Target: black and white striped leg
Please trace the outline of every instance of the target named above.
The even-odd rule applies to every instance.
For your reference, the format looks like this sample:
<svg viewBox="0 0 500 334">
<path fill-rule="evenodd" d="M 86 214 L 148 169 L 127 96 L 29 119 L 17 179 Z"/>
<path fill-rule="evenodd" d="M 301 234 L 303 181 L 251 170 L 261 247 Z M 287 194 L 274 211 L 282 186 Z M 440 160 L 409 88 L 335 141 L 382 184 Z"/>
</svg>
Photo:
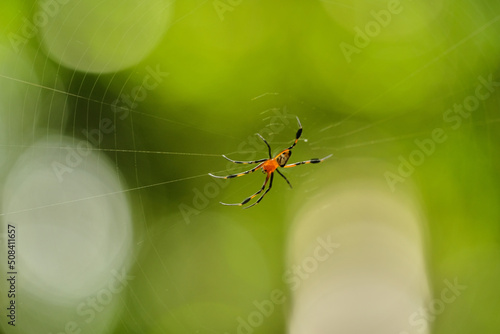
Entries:
<svg viewBox="0 0 500 334">
<path fill-rule="evenodd" d="M 264 141 L 268 148 L 268 152 L 270 160 L 272 157 L 271 152 L 271 148 L 270 146 L 264 137 L 263 137 L 258 133 L 256 134 Z"/>
<path fill-rule="evenodd" d="M 294 142 L 288 149 L 292 149 L 297 143 L 300 137 L 301 137 L 302 131 L 302 126 L 298 117 L 296 117 L 298 122 L 299 128 L 297 131 L 296 136 L 296 138 Z"/>
<path fill-rule="evenodd" d="M 209 173 L 207 174 L 215 178 L 226 179 L 228 179 L 242 176 L 254 172 L 260 168 L 261 168 L 263 163 L 260 163 L 260 164 L 252 169 L 241 173 L 228 175 L 226 176 L 220 176 L 214 175 L 211 173 Z"/>
<path fill-rule="evenodd" d="M 263 185 L 260 190 L 255 193 L 244 200 L 240 203 L 231 204 L 220 202 L 220 204 L 228 206 L 241 206 L 247 203 L 258 195 L 264 190 L 266 186 L 270 176 L 268 174 Z"/>
<path fill-rule="evenodd" d="M 267 158 L 253 161 L 236 161 L 231 159 L 224 155 L 222 155 L 223 157 L 233 163 L 238 164 L 249 164 L 260 163 L 265 161 L 268 160 Z"/>
<path fill-rule="evenodd" d="M 291 188 L 293 188 L 291 184 L 287 178 L 277 169 L 276 168 L 276 172 L 278 172 L 286 181 L 290 187 Z"/>
<path fill-rule="evenodd" d="M 270 179 L 269 186 L 262 196 L 254 203 L 246 207 L 243 208 L 246 209 L 247 209 L 259 203 L 269 191 L 272 187 L 273 179 L 274 175 L 273 173 L 269 174 L 271 175 Z"/>
<path fill-rule="evenodd" d="M 289 168 L 305 164 L 310 164 L 320 163 L 325 160 L 331 157 L 333 155 L 331 154 L 321 159 L 317 159 L 317 158 L 309 160 L 286 165 L 282 168 Z"/>
</svg>

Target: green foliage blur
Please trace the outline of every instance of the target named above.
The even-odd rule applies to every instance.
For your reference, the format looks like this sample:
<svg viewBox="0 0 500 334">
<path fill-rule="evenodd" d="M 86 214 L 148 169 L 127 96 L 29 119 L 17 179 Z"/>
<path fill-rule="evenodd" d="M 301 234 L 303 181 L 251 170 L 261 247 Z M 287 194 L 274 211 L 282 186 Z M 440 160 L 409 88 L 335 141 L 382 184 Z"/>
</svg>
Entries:
<svg viewBox="0 0 500 334">
<path fill-rule="evenodd" d="M 266 299 L 274 288 L 286 292 L 286 300 L 254 333 L 285 333 L 293 298 L 282 278 L 286 263 L 289 230 L 302 203 L 311 202 L 324 186 L 342 181 L 343 176 L 331 173 L 336 164 L 349 159 L 381 160 L 388 168 L 372 175 L 397 197 L 403 189 L 411 189 L 418 199 L 425 227 L 425 254 L 430 285 L 438 292 L 442 279 L 457 277 L 469 287 L 462 297 L 432 323 L 432 333 L 496 333 L 500 328 L 500 266 L 500 71 L 500 2 L 491 0 L 391 1 L 341 0 L 337 1 L 183 0 L 169 4 L 172 11 L 169 25 L 156 47 L 136 65 L 112 73 L 85 73 L 62 66 L 46 54 L 37 37 L 29 39 L 23 47 L 30 50 L 39 77 L 47 66 L 53 67 L 65 85 L 67 98 L 73 107 L 62 133 L 84 140 L 83 130 L 99 129 L 102 118 L 113 119 L 114 134 L 104 134 L 97 147 L 114 162 L 128 191 L 134 216 L 136 248 L 130 290 L 120 298 L 124 311 L 118 315 L 108 333 L 236 333 L 237 318 L 249 314 L 254 308 L 252 301 Z M 267 149 L 254 133 L 266 131 L 274 154 L 291 145 L 298 127 L 295 116 L 299 117 L 303 127 L 303 139 L 295 147 L 290 162 L 334 155 L 324 163 L 285 170 L 293 190 L 276 174 L 273 187 L 260 204 L 248 210 L 223 206 L 219 202 L 237 203 L 261 188 L 265 176 L 260 172 L 241 178 L 217 182 L 208 173 L 220 175 L 242 171 L 249 166 L 229 166 L 222 154 L 237 160 L 267 158 Z M 35 1 L 13 1 L 0 4 L 1 43 L 10 45 L 9 33 L 21 29 L 24 18 L 34 14 Z M 151 70 L 163 73 L 160 84 L 142 97 L 136 95 L 133 108 L 115 111 L 115 101 L 126 95 L 133 97 Z"/>
</svg>

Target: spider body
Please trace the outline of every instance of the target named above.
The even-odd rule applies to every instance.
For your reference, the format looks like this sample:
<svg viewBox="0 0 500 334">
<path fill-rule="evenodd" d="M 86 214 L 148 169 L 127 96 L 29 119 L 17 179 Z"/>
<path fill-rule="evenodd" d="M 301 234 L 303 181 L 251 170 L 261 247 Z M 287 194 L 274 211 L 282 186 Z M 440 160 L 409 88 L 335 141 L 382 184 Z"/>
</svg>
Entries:
<svg viewBox="0 0 500 334">
<path fill-rule="evenodd" d="M 276 172 L 283 177 L 290 187 L 292 187 L 287 178 L 280 172 L 278 168 L 290 168 L 304 164 L 315 163 L 319 163 L 332 156 L 331 154 L 321 159 L 316 158 L 305 161 L 290 164 L 286 165 L 292 153 L 292 150 L 297 143 L 302 133 L 302 126 L 298 117 L 297 118 L 299 128 L 296 134 L 296 137 L 292 145 L 281 152 L 273 158 L 271 154 L 271 148 L 267 141 L 259 134 L 257 134 L 264 142 L 267 145 L 269 158 L 252 161 L 237 161 L 230 159 L 223 154 L 223 157 L 232 162 L 238 164 L 259 164 L 250 170 L 241 173 L 224 176 L 217 176 L 209 173 L 210 176 L 217 178 L 228 179 L 238 177 L 252 173 L 260 168 L 267 175 L 264 183 L 260 190 L 247 198 L 240 203 L 229 204 L 220 202 L 224 205 L 239 206 L 244 205 L 264 191 L 265 188 L 269 181 L 269 186 L 266 191 L 262 194 L 256 202 L 244 208 L 249 208 L 259 203 L 269 191 L 272 186 L 274 176 L 274 172 Z"/>
</svg>

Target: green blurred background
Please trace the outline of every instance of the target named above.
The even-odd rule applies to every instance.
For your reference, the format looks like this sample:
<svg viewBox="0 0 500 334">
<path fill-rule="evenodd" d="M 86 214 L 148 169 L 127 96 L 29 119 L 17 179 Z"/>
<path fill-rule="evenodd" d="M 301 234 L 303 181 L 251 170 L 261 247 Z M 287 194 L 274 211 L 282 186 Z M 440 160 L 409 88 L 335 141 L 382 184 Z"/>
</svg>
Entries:
<svg viewBox="0 0 500 334">
<path fill-rule="evenodd" d="M 64 195 L 88 181 L 83 177 L 66 189 L 67 183 L 54 181 L 38 188 L 29 184 L 31 178 L 12 179 L 12 173 L 29 164 L 22 159 L 41 153 L 33 169 L 53 168 L 53 160 L 42 161 L 48 154 L 66 154 L 65 146 L 90 141 L 94 160 L 79 162 L 75 168 L 89 170 L 101 163 L 109 167 L 119 187 L 104 187 L 92 196 L 98 202 L 118 193 L 124 195 L 127 235 L 119 241 L 114 240 L 122 222 L 113 212 L 99 215 L 101 220 L 116 222 L 104 232 L 96 225 L 94 233 L 106 235 L 102 244 L 93 243 L 94 234 L 59 226 L 40 245 L 84 235 L 85 253 L 68 245 L 53 249 L 36 248 L 62 281 L 34 297 L 20 285 L 17 327 L 8 326 L 3 314 L 1 326 L 6 333 L 159 333 L 300 333 L 300 306 L 303 295 L 343 290 L 334 277 L 347 275 L 336 262 L 324 261 L 331 271 L 315 273 L 323 283 L 306 279 L 303 283 L 320 291 L 290 289 L 282 275 L 314 250 L 315 240 L 327 232 L 343 246 L 336 226 L 349 226 L 354 213 L 379 218 L 397 230 L 398 216 L 386 203 L 367 208 L 365 200 L 342 206 L 345 215 L 336 219 L 337 207 L 348 189 L 359 191 L 359 198 L 378 200 L 378 196 L 405 203 L 415 220 L 403 238 L 377 239 L 389 254 L 400 254 L 409 278 L 423 275 L 421 290 L 411 288 L 419 303 L 401 316 L 394 313 L 403 303 L 397 296 L 382 308 L 377 297 L 333 293 L 335 303 L 371 305 L 361 313 L 351 312 L 346 327 L 331 326 L 311 327 L 309 333 L 361 333 L 355 322 L 372 323 L 370 333 L 497 333 L 500 329 L 500 272 L 499 207 L 500 2 L 492 0 L 388 1 L 294 1 L 224 0 L 28 1 L 14 0 L 0 5 L 1 180 L 5 186 L 2 196 L 2 225 L 36 221 L 38 229 L 54 215 L 79 227 L 94 221 L 80 213 L 60 213 L 65 198 L 36 204 L 21 199 L 15 210 L 8 204 L 20 183 L 45 195 L 51 188 Z M 208 173 L 223 175 L 246 169 L 230 165 L 221 154 L 240 160 L 264 159 L 268 151 L 254 133 L 265 135 L 275 154 L 292 143 L 297 128 L 296 115 L 300 118 L 304 132 L 289 162 L 334 155 L 324 163 L 283 170 L 294 187 L 290 189 L 277 175 L 272 189 L 260 204 L 248 210 L 220 205 L 218 201 L 236 203 L 258 190 L 265 178 L 260 172 L 237 179 L 216 182 Z M 79 254 L 83 259 L 91 249 L 96 258 L 112 253 L 109 262 L 84 266 L 76 277 L 86 281 L 85 273 L 105 273 L 73 299 L 55 292 L 69 277 L 64 264 L 51 259 L 52 254 Z M 468 288 L 425 326 L 412 324 L 411 315 L 437 297 L 456 278 Z M 79 305 L 98 295 L 121 268 L 131 277 L 125 287 L 96 308 L 94 317 L 77 310 Z M 265 300 L 276 289 L 284 293 L 285 302 L 274 306 L 272 313 L 250 329 L 237 327 L 257 308 L 253 302 Z M 367 258 L 374 250 L 361 241 L 356 248 L 344 248 L 344 261 L 357 268 L 349 252 Z M 19 257 L 32 255 L 21 247 L 35 242 L 19 234 Z M 316 314 L 341 312 L 326 302 Z M 20 277 L 33 273 L 20 259 Z M 395 330 L 383 325 L 393 322 L 409 325 Z M 423 262 L 415 266 L 406 252 L 414 254 Z M 396 266 L 395 262 L 377 256 L 378 263 Z M 75 195 L 73 206 L 89 202 Z M 96 182 L 110 179 L 98 170 Z M 51 212 L 35 209 L 55 203 Z M 353 241 L 363 229 L 345 235 Z M 370 321 L 374 310 L 387 310 Z M 28 217 L 16 210 L 36 211 Z M 8 301 L 2 291 L 2 310 Z M 432 138 L 436 128 L 442 141 Z M 360 276 L 369 281 L 371 273 Z"/>
</svg>

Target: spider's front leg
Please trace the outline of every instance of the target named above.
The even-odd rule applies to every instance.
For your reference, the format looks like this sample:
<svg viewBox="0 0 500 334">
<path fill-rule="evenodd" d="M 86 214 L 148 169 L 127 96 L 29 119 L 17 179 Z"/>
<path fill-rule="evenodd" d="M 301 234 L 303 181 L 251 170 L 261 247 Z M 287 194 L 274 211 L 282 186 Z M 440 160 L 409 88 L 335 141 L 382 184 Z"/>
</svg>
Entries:
<svg viewBox="0 0 500 334">
<path fill-rule="evenodd" d="M 298 141 L 301 136 L 302 132 L 302 126 L 298 117 L 296 117 L 298 122 L 299 128 L 297 131 L 296 136 L 296 137 L 293 144 L 288 148 L 290 150 L 296 145 Z"/>
<path fill-rule="evenodd" d="M 260 163 L 260 164 L 252 169 L 241 173 L 228 175 L 226 176 L 218 176 L 211 173 L 209 173 L 207 174 L 215 178 L 228 179 L 237 177 L 245 175 L 253 172 L 257 170 L 262 167 L 263 163 Z"/>
<path fill-rule="evenodd" d="M 265 161 L 268 160 L 267 158 L 253 161 L 236 161 L 231 159 L 224 155 L 222 155 L 224 158 L 233 163 L 238 164 L 249 164 L 260 163 Z"/>
</svg>

